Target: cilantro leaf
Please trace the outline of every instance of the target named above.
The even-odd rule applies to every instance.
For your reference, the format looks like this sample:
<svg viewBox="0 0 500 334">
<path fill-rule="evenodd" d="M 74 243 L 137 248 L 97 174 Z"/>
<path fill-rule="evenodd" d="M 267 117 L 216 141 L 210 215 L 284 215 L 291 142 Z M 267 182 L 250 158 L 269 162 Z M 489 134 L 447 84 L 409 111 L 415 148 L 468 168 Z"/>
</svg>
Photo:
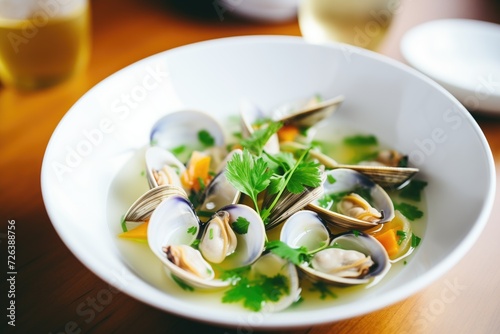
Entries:
<svg viewBox="0 0 500 334">
<path fill-rule="evenodd" d="M 187 231 L 188 234 L 194 235 L 196 234 L 198 229 L 196 228 L 198 227 L 192 226 L 188 228 Z"/>
<path fill-rule="evenodd" d="M 319 164 L 313 161 L 307 161 L 302 160 L 298 164 L 295 169 L 291 171 L 291 175 L 286 186 L 287 190 L 293 193 L 298 194 L 304 191 L 306 186 L 313 187 L 317 187 L 321 185 L 321 178 L 320 173 Z"/>
<path fill-rule="evenodd" d="M 202 145 L 206 147 L 210 147 L 214 146 L 215 142 L 215 140 L 213 136 L 206 130 L 200 130 L 198 133 L 198 139 Z"/>
<path fill-rule="evenodd" d="M 415 248 L 420 244 L 421 240 L 422 239 L 414 234 L 412 234 L 411 239 L 411 246 Z"/>
<path fill-rule="evenodd" d="M 345 145 L 354 146 L 367 146 L 378 145 L 378 141 L 376 137 L 373 135 L 355 135 L 353 136 L 345 137 L 343 141 Z"/>
<path fill-rule="evenodd" d="M 309 261 L 311 257 L 308 253 L 307 249 L 304 247 L 297 248 L 293 248 L 283 242 L 279 240 L 273 240 L 275 241 L 270 241 L 266 243 L 266 249 L 279 256 L 284 259 L 288 260 L 296 265 L 299 265 Z"/>
<path fill-rule="evenodd" d="M 323 300 L 327 298 L 328 297 L 330 297 L 334 299 L 338 298 L 338 297 L 335 293 L 331 291 L 329 286 L 324 282 L 320 281 L 316 281 L 318 282 L 314 282 L 309 290 L 309 291 L 313 292 L 318 291 L 320 294 L 320 299 Z"/>
<path fill-rule="evenodd" d="M 247 277 L 242 277 L 233 284 L 230 289 L 225 292 L 222 298 L 222 303 L 233 303 L 243 301 L 243 306 L 246 308 L 256 312 L 261 310 L 264 303 L 267 301 L 275 302 L 279 300 L 281 296 L 289 293 L 289 284 L 287 278 L 280 274 L 278 274 L 272 277 L 260 275 L 254 279 L 251 279 Z"/>
<path fill-rule="evenodd" d="M 241 145 L 257 156 L 261 155 L 264 147 L 272 135 L 274 135 L 283 125 L 282 123 L 269 121 L 269 122 L 260 127 L 259 129 L 255 130 L 249 138 L 245 138 L 241 140 Z"/>
<path fill-rule="evenodd" d="M 187 291 L 194 291 L 194 288 L 190 285 L 188 284 L 184 281 L 175 275 L 172 274 L 171 276 L 175 283 L 184 290 Z"/>
<path fill-rule="evenodd" d="M 421 193 L 423 189 L 427 186 L 427 182 L 419 180 L 411 180 L 408 185 L 407 185 L 401 189 L 399 195 L 403 198 L 409 199 L 417 202 L 421 200 Z"/>
<path fill-rule="evenodd" d="M 285 178 L 281 175 L 276 175 L 276 174 L 271 177 L 269 186 L 267 190 L 269 195 L 273 195 L 277 193 L 282 189 L 286 188 L 286 182 Z"/>
<path fill-rule="evenodd" d="M 236 189 L 249 196 L 252 200 L 258 213 L 260 213 L 257 203 L 257 197 L 259 193 L 266 189 L 270 182 L 270 178 L 273 172 L 269 170 L 267 164 L 262 157 L 254 157 L 248 150 L 244 149 L 242 154 L 235 154 L 230 161 L 228 161 L 226 168 L 226 178 Z"/>
<path fill-rule="evenodd" d="M 417 207 L 413 205 L 403 202 L 399 203 L 394 203 L 394 208 L 398 210 L 407 218 L 412 221 L 416 219 L 418 219 L 422 217 L 424 213 Z"/>
<path fill-rule="evenodd" d="M 240 216 L 232 223 L 232 227 L 235 232 L 239 234 L 245 234 L 249 231 L 248 230 L 250 223 L 247 219 L 241 216 Z"/>
</svg>

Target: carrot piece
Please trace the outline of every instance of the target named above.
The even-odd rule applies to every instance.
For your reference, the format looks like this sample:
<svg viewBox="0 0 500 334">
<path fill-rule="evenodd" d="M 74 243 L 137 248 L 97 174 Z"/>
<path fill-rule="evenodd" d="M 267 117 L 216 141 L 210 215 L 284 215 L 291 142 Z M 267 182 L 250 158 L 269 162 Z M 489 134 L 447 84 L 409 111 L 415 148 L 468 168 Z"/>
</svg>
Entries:
<svg viewBox="0 0 500 334">
<path fill-rule="evenodd" d="M 119 237 L 129 239 L 135 239 L 147 241 L 147 235 L 148 223 L 150 222 L 146 222 L 142 224 L 131 230 L 119 234 Z"/>
<path fill-rule="evenodd" d="M 399 251 L 399 247 L 397 239 L 398 239 L 395 229 L 391 229 L 379 235 L 375 235 L 374 237 L 381 243 L 386 250 L 389 256 L 390 257 L 395 256 L 398 252 Z"/>
<path fill-rule="evenodd" d="M 292 141 L 294 141 L 298 134 L 299 134 L 299 130 L 297 127 L 290 125 L 285 125 L 278 130 L 278 137 L 281 142 Z"/>
<path fill-rule="evenodd" d="M 210 166 L 211 158 L 212 157 L 204 155 L 200 152 L 194 151 L 189 161 L 188 167 L 181 177 L 181 181 L 185 187 L 199 191 L 201 188 L 200 180 L 205 185 L 209 183 L 210 177 L 209 170 Z"/>
</svg>

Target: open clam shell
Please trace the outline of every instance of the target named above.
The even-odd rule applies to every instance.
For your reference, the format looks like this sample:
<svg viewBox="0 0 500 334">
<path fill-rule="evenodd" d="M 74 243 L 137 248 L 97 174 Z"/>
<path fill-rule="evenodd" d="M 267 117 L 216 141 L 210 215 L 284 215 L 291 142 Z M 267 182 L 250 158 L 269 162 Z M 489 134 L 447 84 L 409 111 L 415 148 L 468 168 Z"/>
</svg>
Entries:
<svg viewBox="0 0 500 334">
<path fill-rule="evenodd" d="M 293 125 L 300 128 L 308 128 L 312 127 L 335 112 L 344 100 L 344 96 L 337 96 L 323 101 L 310 103 L 311 99 L 307 102 L 301 101 L 298 103 L 286 104 L 276 109 L 272 112 L 272 120 L 280 121 L 287 125 Z"/>
<path fill-rule="evenodd" d="M 313 281 L 322 281 L 330 284 L 341 285 L 354 285 L 370 283 L 376 277 L 382 277 L 391 268 L 387 253 L 381 244 L 374 238 L 361 232 L 348 232 L 332 237 L 319 216 L 315 212 L 304 210 L 295 214 L 286 221 L 281 232 L 280 239 L 293 248 L 305 247 L 310 254 L 315 254 L 310 262 L 305 262 L 298 267 Z M 351 253 L 358 257 L 354 263 L 366 260 L 368 264 L 360 274 L 349 276 L 338 268 L 347 266 L 349 271 L 357 265 L 349 265 Z M 326 261 L 325 266 L 327 270 L 314 267 L 318 261 Z M 341 256 L 342 258 L 335 258 Z"/>
<path fill-rule="evenodd" d="M 400 187 L 410 180 L 415 174 L 419 172 L 419 168 L 407 167 L 396 167 L 376 165 L 378 166 L 370 165 L 360 165 L 340 164 L 328 156 L 316 150 L 311 150 L 309 153 L 311 157 L 317 160 L 327 168 L 331 169 L 342 168 L 355 170 L 371 178 L 374 182 L 382 187 L 391 189 Z M 285 142 L 280 144 L 281 150 L 294 152 L 294 151 L 306 148 L 302 144 L 294 142 Z"/>
<path fill-rule="evenodd" d="M 175 196 L 180 196 L 187 199 L 187 194 L 183 189 L 173 185 L 163 185 L 151 189 L 138 198 L 129 208 L 124 217 L 125 222 L 143 222 L 147 220 L 151 216 L 153 212 L 159 205 L 162 201 L 170 197 Z"/>
<path fill-rule="evenodd" d="M 182 184 L 179 176 L 184 172 L 186 168 L 184 164 L 179 160 L 170 151 L 154 146 L 156 147 L 151 147 L 146 150 L 145 158 L 146 166 L 146 175 L 150 188 L 158 187 L 158 177 L 158 173 L 162 174 L 164 179 L 162 184 L 171 184 L 180 188 L 182 188 Z"/>
<path fill-rule="evenodd" d="M 218 279 L 213 264 L 217 263 L 217 268 L 231 269 L 252 264 L 260 257 L 263 251 L 266 238 L 264 225 L 258 214 L 248 206 L 237 204 L 227 206 L 218 211 L 208 223 L 202 224 L 196 214 L 192 205 L 186 198 L 178 196 L 172 196 L 161 202 L 151 216 L 148 228 L 148 243 L 152 251 L 163 263 L 167 272 L 191 286 L 202 289 L 213 289 L 228 286 L 231 282 Z M 243 220 L 247 228 L 235 228 L 233 224 L 237 224 Z M 227 217 L 226 221 L 220 224 L 217 223 L 220 217 Z M 197 241 L 199 250 L 191 247 Z M 226 243 L 231 239 L 230 247 Z M 220 257 L 221 250 L 225 253 Z M 228 231 L 232 236 L 228 238 Z"/>
<path fill-rule="evenodd" d="M 150 135 L 150 142 L 152 146 L 158 146 L 170 150 L 181 147 L 186 147 L 192 150 L 203 150 L 207 147 L 200 141 L 199 136 L 201 131 L 207 131 L 214 140 L 213 146 L 218 147 L 225 147 L 225 138 L 223 129 L 217 121 L 206 113 L 194 110 L 183 110 L 167 114 L 158 120 L 153 126 Z"/>
<path fill-rule="evenodd" d="M 337 169 L 325 171 L 326 177 L 323 183 L 324 195 L 330 198 L 325 198 L 328 202 L 332 195 L 356 193 L 357 194 L 361 192 L 370 197 L 374 211 L 380 214 L 380 217 L 375 216 L 374 220 L 367 220 L 356 218 L 356 216 L 352 216 L 335 211 L 338 203 L 334 201 L 328 204 L 326 208 L 321 205 L 319 200 L 309 203 L 307 208 L 316 212 L 329 223 L 348 230 L 356 229 L 361 230 L 367 229 L 389 221 L 394 218 L 394 207 L 391 199 L 384 189 L 363 174 L 350 169 L 342 169 Z"/>
<path fill-rule="evenodd" d="M 259 258 L 252 266 L 251 273 L 254 276 L 260 276 L 262 275 L 270 277 L 274 277 L 277 275 L 281 275 L 285 277 L 287 281 L 289 289 L 289 293 L 285 295 L 273 302 L 267 301 L 264 306 L 265 312 L 278 312 L 285 309 L 295 302 L 299 299 L 301 290 L 299 286 L 299 277 L 295 265 L 288 261 L 272 253 L 267 253 Z"/>
<path fill-rule="evenodd" d="M 176 196 L 169 198 L 161 203 L 153 213 L 148 226 L 148 243 L 151 250 L 163 264 L 167 272 L 189 285 L 201 289 L 213 289 L 226 287 L 230 283 L 225 281 L 214 279 L 213 270 L 209 263 L 200 257 L 199 251 L 189 246 L 197 239 L 200 228 L 200 223 L 190 202 L 182 197 Z M 200 270 L 210 271 L 208 278 L 202 277 L 182 268 L 171 260 L 165 250 L 170 247 L 174 247 L 178 249 L 188 249 L 184 247 L 190 247 L 189 252 L 185 251 L 180 252 L 183 257 L 182 261 L 186 263 L 192 263 L 193 267 L 201 268 Z"/>
<path fill-rule="evenodd" d="M 266 239 L 266 234 L 263 221 L 258 213 L 248 206 L 241 204 L 232 204 L 234 205 L 229 205 L 219 210 L 229 213 L 229 222 L 232 226 L 237 220 L 244 219 L 248 223 L 248 227 L 245 233 L 238 233 L 236 230 L 237 245 L 233 254 L 226 259 L 225 263 L 221 264 L 225 269 L 231 269 L 251 264 L 259 258 L 264 250 Z"/>
</svg>

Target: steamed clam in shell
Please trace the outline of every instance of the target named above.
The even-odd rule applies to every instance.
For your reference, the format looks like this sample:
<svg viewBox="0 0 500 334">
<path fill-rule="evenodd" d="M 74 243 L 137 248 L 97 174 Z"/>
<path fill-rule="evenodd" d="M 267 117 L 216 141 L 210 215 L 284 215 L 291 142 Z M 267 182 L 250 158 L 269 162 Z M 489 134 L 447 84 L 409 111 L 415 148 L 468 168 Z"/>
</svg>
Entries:
<svg viewBox="0 0 500 334">
<path fill-rule="evenodd" d="M 344 97 L 340 95 L 326 100 L 321 100 L 317 97 L 314 97 L 305 101 L 301 101 L 294 103 L 289 103 L 281 106 L 272 111 L 271 119 L 282 122 L 286 125 L 291 125 L 300 128 L 309 128 L 313 127 L 326 118 L 333 114 L 338 108 L 344 100 Z"/>
<path fill-rule="evenodd" d="M 279 239 L 293 248 L 305 247 L 313 256 L 309 262 L 305 262 L 298 267 L 311 279 L 337 285 L 353 285 L 370 283 L 375 277 L 381 277 L 389 270 L 390 264 L 387 253 L 382 245 L 372 236 L 359 232 L 349 232 L 334 236 L 330 235 L 321 218 L 314 211 L 303 210 L 290 217 L 284 225 Z"/>
<path fill-rule="evenodd" d="M 266 237 L 263 222 L 253 209 L 243 205 L 230 205 L 218 211 L 209 222 L 203 225 L 197 216 L 191 204 L 183 197 L 173 196 L 166 199 L 156 208 L 151 217 L 148 228 L 148 243 L 152 251 L 162 262 L 169 273 L 192 286 L 204 289 L 212 289 L 226 286 L 230 283 L 217 278 L 213 264 L 219 264 L 225 268 L 229 269 L 248 265 L 256 261 L 262 254 Z M 233 230 L 232 224 L 242 216 L 249 223 L 247 231 L 241 234 Z M 193 247 L 198 239 L 198 250 Z M 200 239 L 199 234 L 202 229 L 204 230 Z"/>
<path fill-rule="evenodd" d="M 150 133 L 150 142 L 152 146 L 158 146 L 168 150 L 181 147 L 188 147 L 193 150 L 203 151 L 206 148 L 200 140 L 200 133 L 206 133 L 210 135 L 213 140 L 213 147 L 224 147 L 225 143 L 225 139 L 224 132 L 220 124 L 213 118 L 206 113 L 194 110 L 183 110 L 167 114 L 161 118 L 154 124 Z"/>
<path fill-rule="evenodd" d="M 170 184 L 182 188 L 182 183 L 180 177 L 186 169 L 185 165 L 181 162 L 171 152 L 159 147 L 151 147 L 146 150 L 145 158 L 146 168 L 146 176 L 151 189 L 152 188 L 162 185 Z"/>
<path fill-rule="evenodd" d="M 355 229 L 363 230 L 368 229 L 392 220 L 394 216 L 394 207 L 391 199 L 387 193 L 380 186 L 376 184 L 364 175 L 353 170 L 339 168 L 325 172 L 326 178 L 323 183 L 324 197 L 309 204 L 307 207 L 316 212 L 329 223 L 348 230 Z M 373 204 L 368 203 L 368 198 L 361 197 L 361 195 L 368 197 Z"/>
<path fill-rule="evenodd" d="M 419 168 L 394 166 L 395 160 L 389 161 L 390 157 L 384 157 L 385 152 L 380 158 L 383 163 L 379 161 L 377 163 L 369 162 L 363 162 L 363 164 L 351 165 L 353 164 L 341 164 L 330 157 L 317 150 L 311 150 L 310 155 L 317 160 L 327 168 L 332 169 L 342 168 L 354 170 L 366 175 L 383 188 L 388 188 L 393 189 L 401 187 L 407 183 L 419 170 Z M 296 142 L 284 142 L 280 144 L 281 149 L 285 151 L 291 151 L 293 152 L 300 149 L 304 149 L 304 145 Z M 389 165 L 385 163 L 390 163 Z"/>
</svg>

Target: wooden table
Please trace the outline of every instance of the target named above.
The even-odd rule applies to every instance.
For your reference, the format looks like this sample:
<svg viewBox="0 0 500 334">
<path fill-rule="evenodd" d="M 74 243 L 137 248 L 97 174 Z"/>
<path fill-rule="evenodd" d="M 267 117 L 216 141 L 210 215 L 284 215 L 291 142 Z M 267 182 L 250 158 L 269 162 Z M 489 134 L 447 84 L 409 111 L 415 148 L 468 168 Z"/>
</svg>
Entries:
<svg viewBox="0 0 500 334">
<path fill-rule="evenodd" d="M 158 332 L 185 333 L 257 333 L 250 328 L 226 329 L 191 321 L 160 311 L 133 299 L 122 293 L 115 294 L 109 304 L 99 307 L 93 320 L 88 322 L 75 312 L 79 304 L 90 302 L 98 292 L 109 287 L 79 262 L 66 247 L 55 232 L 46 214 L 40 191 L 40 169 L 45 148 L 52 132 L 71 105 L 91 87 L 112 73 L 146 56 L 182 45 L 204 40 L 234 35 L 271 34 L 301 35 L 296 20 L 278 24 L 259 23 L 239 20 L 226 13 L 222 22 L 213 10 L 212 1 L 207 0 L 203 10 L 190 9 L 180 1 L 140 0 L 93 1 L 93 51 L 91 61 L 86 72 L 58 86 L 34 92 L 20 92 L 0 86 L 0 206 L 2 251 L 6 249 L 6 235 L 8 220 L 16 220 L 16 261 L 18 274 L 16 284 L 16 333 L 112 333 L 154 333 Z M 430 286 L 404 301 L 365 316 L 330 324 L 287 332 L 316 334 L 337 333 L 437 333 L 446 332 L 469 333 L 500 333 L 500 269 L 498 265 L 500 225 L 500 202 L 498 198 L 486 228 L 470 252 L 449 272 Z M 381 52 L 400 60 L 399 41 L 406 30 L 423 21 L 447 17 L 464 17 L 500 22 L 500 7 L 498 3 L 484 0 L 405 0 Z M 475 115 L 491 146 L 496 162 L 500 164 L 500 119 Z M 0 326 L 12 332 L 4 314 Z M 1 299 L 5 300 L 7 289 L 2 279 Z M 8 256 L 2 256 L 3 269 Z M 2 303 L 3 315 L 6 306 Z M 190 1 L 194 4 L 202 1 Z"/>
</svg>

